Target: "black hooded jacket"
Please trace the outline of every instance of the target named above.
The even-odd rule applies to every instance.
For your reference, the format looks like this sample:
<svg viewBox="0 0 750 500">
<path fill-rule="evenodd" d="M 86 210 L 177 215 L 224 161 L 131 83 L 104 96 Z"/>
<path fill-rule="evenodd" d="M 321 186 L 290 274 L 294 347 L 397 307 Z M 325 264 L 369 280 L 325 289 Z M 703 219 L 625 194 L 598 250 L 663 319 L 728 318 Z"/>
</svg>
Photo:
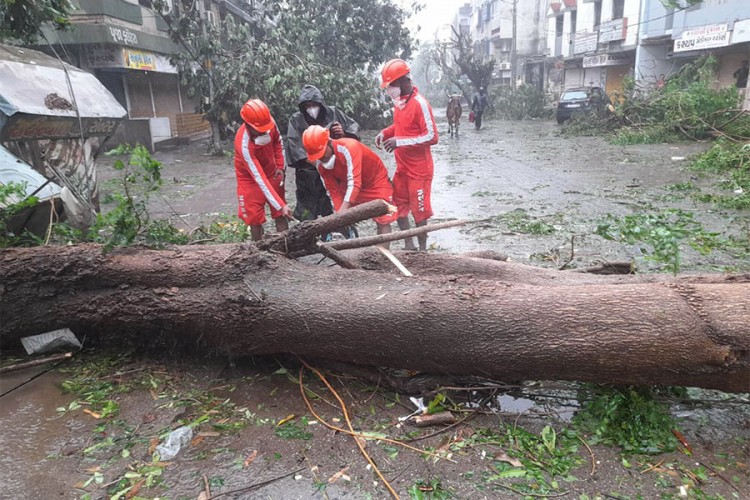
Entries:
<svg viewBox="0 0 750 500">
<path fill-rule="evenodd" d="M 285 142 L 286 158 L 288 166 L 295 168 L 305 168 L 314 169 L 314 166 L 307 162 L 307 154 L 302 143 L 302 135 L 305 129 L 312 125 L 319 125 L 328 129 L 333 122 L 339 122 L 342 126 L 347 137 L 359 140 L 359 124 L 344 113 L 333 106 L 327 106 L 319 89 L 312 85 L 305 85 L 302 89 L 298 103 L 299 111 L 295 113 L 289 118 L 287 136 Z M 321 108 L 318 117 L 314 120 L 306 113 L 304 103 L 313 102 L 320 104 Z"/>
</svg>

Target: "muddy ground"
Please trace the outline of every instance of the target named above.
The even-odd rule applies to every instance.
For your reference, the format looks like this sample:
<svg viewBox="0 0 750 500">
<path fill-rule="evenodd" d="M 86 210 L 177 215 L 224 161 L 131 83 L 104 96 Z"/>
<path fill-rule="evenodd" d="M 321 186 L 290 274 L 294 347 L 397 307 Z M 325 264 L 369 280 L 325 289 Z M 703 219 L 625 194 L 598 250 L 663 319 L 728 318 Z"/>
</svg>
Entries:
<svg viewBox="0 0 750 500">
<path fill-rule="evenodd" d="M 144 354 L 135 347 L 125 354 L 97 348 L 50 372 L 26 371 L 0 378 L 0 405 L 0 498 L 148 498 L 195 499 L 208 488 L 214 498 L 388 498 L 388 494 L 358 450 L 352 438 L 318 423 L 300 395 L 298 362 L 284 358 L 239 360 L 184 358 L 173 352 Z M 441 428 L 420 429 L 398 420 L 417 409 L 407 395 L 346 375 L 326 373 L 347 406 L 355 429 L 371 433 L 364 446 L 400 496 L 407 498 L 522 498 L 521 490 L 540 497 L 587 498 L 750 498 L 750 397 L 696 390 L 666 399 L 693 454 L 677 442 L 677 451 L 653 455 L 623 455 L 617 447 L 589 444 L 591 435 L 564 436 L 579 405 L 576 385 L 534 381 L 502 388 L 467 391 L 441 389 L 461 423 L 436 434 Z M 691 212 L 707 229 L 730 235 L 746 235 L 750 213 L 724 210 L 698 202 L 676 187 L 691 181 L 698 189 L 711 191 L 716 180 L 687 170 L 688 157 L 706 148 L 704 143 L 618 147 L 596 137 L 565 137 L 553 122 L 488 122 L 482 131 L 463 128 L 459 139 L 449 138 L 440 120 L 441 142 L 433 150 L 436 165 L 432 199 L 437 221 L 463 217 L 477 222 L 464 228 L 431 234 L 431 251 L 456 252 L 488 248 L 533 265 L 582 267 L 608 261 L 634 259 L 642 272 L 658 269 L 639 248 L 609 241 L 593 234 L 596 226 L 608 213 L 616 216 L 675 207 Z M 205 156 L 203 144 L 155 154 L 164 164 L 165 187 L 152 201 L 152 217 L 168 218 L 188 231 L 236 213 L 232 159 Z M 748 255 L 718 251 L 704 256 L 685 248 L 682 268 L 685 272 L 750 270 Z M 314 374 L 306 370 L 303 382 L 316 413 L 334 426 L 346 426 L 335 398 Z M 193 439 L 172 461 L 153 464 L 150 451 L 169 431 L 185 424 L 194 427 Z M 538 450 L 521 452 L 521 429 L 539 438 L 547 425 L 557 432 L 557 454 L 543 459 Z M 440 455 L 438 459 L 382 441 L 385 436 L 402 439 L 422 438 L 410 444 Z M 100 171 L 104 195 L 117 187 L 110 159 L 104 159 Z M 288 198 L 293 205 L 293 175 L 287 179 Z M 360 234 L 374 233 L 373 225 L 364 222 Z M 364 141 L 371 145 L 374 134 L 366 134 Z M 11 390 L 38 373 L 37 379 Z M 393 172 L 392 157 L 384 158 Z M 435 394 L 422 394 L 427 403 Z"/>
</svg>

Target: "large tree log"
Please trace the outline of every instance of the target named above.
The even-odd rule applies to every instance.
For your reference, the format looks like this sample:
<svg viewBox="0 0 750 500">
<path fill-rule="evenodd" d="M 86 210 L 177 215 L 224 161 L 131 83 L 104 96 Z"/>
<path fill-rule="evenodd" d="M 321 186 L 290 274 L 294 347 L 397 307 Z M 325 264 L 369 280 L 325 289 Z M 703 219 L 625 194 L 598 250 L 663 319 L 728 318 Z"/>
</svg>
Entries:
<svg viewBox="0 0 750 500">
<path fill-rule="evenodd" d="M 546 270 L 494 260 L 400 253 L 399 258 L 419 277 L 401 278 L 387 272 L 339 269 L 301 263 L 245 245 L 178 247 L 161 251 L 130 247 L 104 255 L 100 246 L 86 245 L 0 250 L 0 345 L 8 346 L 24 336 L 68 326 L 89 341 L 123 335 L 145 339 L 166 334 L 185 344 L 205 346 L 236 354 L 268 354 L 286 352 L 358 363 L 455 374 L 473 374 L 498 380 L 559 379 L 625 384 L 698 386 L 732 391 L 750 391 L 750 276 L 643 277 L 601 276 Z"/>
</svg>

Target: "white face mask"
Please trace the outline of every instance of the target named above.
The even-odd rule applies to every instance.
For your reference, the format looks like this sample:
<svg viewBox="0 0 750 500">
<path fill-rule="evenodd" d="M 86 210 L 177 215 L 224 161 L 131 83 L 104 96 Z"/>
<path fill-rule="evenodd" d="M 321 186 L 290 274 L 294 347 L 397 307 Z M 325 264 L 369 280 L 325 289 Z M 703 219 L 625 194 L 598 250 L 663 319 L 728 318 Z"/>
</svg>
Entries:
<svg viewBox="0 0 750 500">
<path fill-rule="evenodd" d="M 401 88 L 397 86 L 389 86 L 387 87 L 386 88 L 386 92 L 390 97 L 393 101 L 397 101 L 401 96 Z"/>
<path fill-rule="evenodd" d="M 319 160 L 318 163 L 320 165 L 325 169 L 327 170 L 331 170 L 334 168 L 335 160 L 335 155 L 332 154 L 329 160 L 325 162 L 323 162 Z"/>
<path fill-rule="evenodd" d="M 306 109 L 307 114 L 313 119 L 317 119 L 319 115 L 320 111 L 320 106 L 311 106 Z"/>
<path fill-rule="evenodd" d="M 264 146 L 270 144 L 271 140 L 270 134 L 266 133 L 264 134 L 256 137 L 254 140 L 255 145 L 260 146 Z"/>
</svg>

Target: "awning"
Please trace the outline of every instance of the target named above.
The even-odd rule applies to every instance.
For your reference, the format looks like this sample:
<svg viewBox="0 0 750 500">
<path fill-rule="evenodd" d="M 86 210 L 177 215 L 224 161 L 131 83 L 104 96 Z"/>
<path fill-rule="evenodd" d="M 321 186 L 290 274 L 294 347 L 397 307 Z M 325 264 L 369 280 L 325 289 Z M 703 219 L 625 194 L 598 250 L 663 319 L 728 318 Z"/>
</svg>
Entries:
<svg viewBox="0 0 750 500">
<path fill-rule="evenodd" d="M 40 52 L 24 48 L 0 44 L 0 140 L 7 141 L 34 139 L 57 139 L 112 135 L 126 114 L 125 110 L 95 76 L 68 64 L 63 65 L 60 61 Z"/>
<path fill-rule="evenodd" d="M 27 164 L 15 156 L 2 146 L 0 146 L 0 185 L 9 185 L 10 183 L 25 184 L 25 198 L 20 198 L 12 195 L 6 201 L 6 205 L 17 203 L 28 197 L 33 195 L 42 200 L 48 199 L 60 195 L 61 187 L 50 181 L 34 170 Z M 0 208 L 3 208 L 3 204 L 0 204 Z"/>
</svg>

